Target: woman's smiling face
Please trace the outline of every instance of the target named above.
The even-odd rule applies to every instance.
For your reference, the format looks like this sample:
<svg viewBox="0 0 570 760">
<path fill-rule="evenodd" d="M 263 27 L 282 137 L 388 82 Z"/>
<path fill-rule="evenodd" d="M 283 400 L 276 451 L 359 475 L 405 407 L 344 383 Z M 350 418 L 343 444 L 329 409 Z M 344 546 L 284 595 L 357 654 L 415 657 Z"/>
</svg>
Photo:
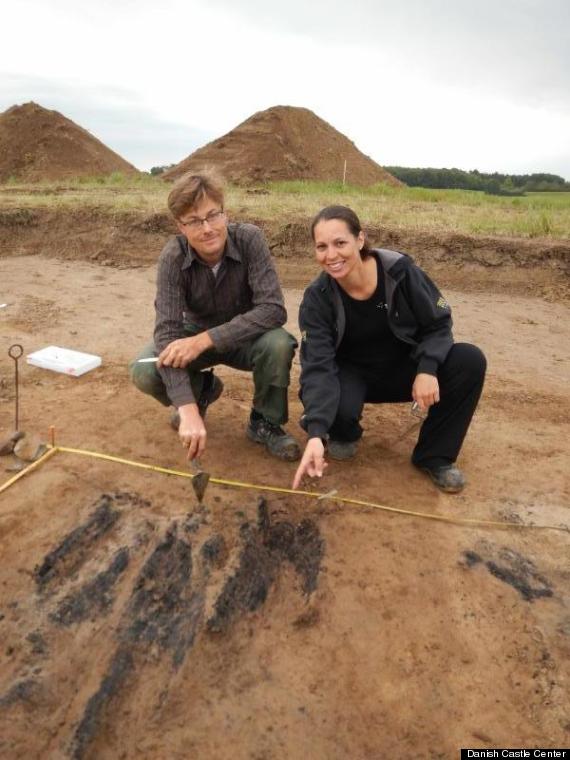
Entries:
<svg viewBox="0 0 570 760">
<path fill-rule="evenodd" d="M 364 244 L 364 234 L 361 230 L 357 236 L 353 235 L 345 221 L 338 219 L 320 220 L 315 226 L 313 232 L 316 258 L 325 272 L 335 279 L 341 279 L 347 276 L 362 261 L 360 251 Z"/>
</svg>

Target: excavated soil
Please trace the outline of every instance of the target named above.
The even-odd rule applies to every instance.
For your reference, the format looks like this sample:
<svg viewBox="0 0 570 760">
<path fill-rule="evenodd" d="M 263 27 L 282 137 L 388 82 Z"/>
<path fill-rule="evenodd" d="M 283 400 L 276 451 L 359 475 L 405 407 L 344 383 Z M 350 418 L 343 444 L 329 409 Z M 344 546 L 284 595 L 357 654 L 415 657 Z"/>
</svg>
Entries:
<svg viewBox="0 0 570 760">
<path fill-rule="evenodd" d="M 205 166 L 215 167 L 228 180 L 235 184 L 247 184 L 281 180 L 307 179 L 329 181 L 345 181 L 350 184 L 364 186 L 382 183 L 394 186 L 403 186 L 400 181 L 359 150 L 351 140 L 308 109 L 288 106 L 276 106 L 254 114 L 228 133 L 200 148 L 162 175 L 165 180 L 173 180 L 186 172 L 199 170 Z"/>
<path fill-rule="evenodd" d="M 119 172 L 125 175 L 137 174 L 137 169 L 80 126 L 56 111 L 46 109 L 35 103 L 31 102 L 18 106 L 14 106 L 0 114 L 0 183 L 12 179 L 35 182 L 43 180 L 59 180 L 69 178 L 101 176 Z"/>
<path fill-rule="evenodd" d="M 456 758 L 460 747 L 569 746 L 570 599 L 568 457 L 570 448 L 568 398 L 570 320 L 563 284 L 568 258 L 568 243 L 416 236 L 375 229 L 376 241 L 409 249 L 434 276 L 454 309 L 456 339 L 473 341 L 485 351 L 490 366 L 483 396 L 459 461 L 470 481 L 462 495 L 441 495 L 408 461 L 418 430 L 408 404 L 365 408 L 363 440 L 353 463 L 330 463 L 323 481 L 307 486 L 326 497 L 320 500 L 286 493 L 210 483 L 200 507 L 188 479 L 61 451 L 0 494 L 0 757 L 5 758 L 153 759 L 197 757 L 234 760 Z M 166 233 L 165 218 L 116 217 L 111 225 L 87 215 L 21 211 L 1 217 L 0 308 L 0 430 L 9 433 L 14 423 L 14 362 L 6 356 L 10 343 L 22 343 L 25 353 L 52 344 L 100 354 L 103 366 L 77 379 L 20 363 L 21 429 L 46 436 L 51 424 L 61 446 L 105 453 L 146 464 L 189 472 L 166 410 L 130 386 L 125 365 L 152 332 L 155 260 Z M 220 367 L 226 390 L 207 413 L 208 449 L 201 462 L 213 478 L 288 488 L 296 465 L 276 461 L 244 435 L 252 391 L 249 375 Z M 295 332 L 301 289 L 315 270 L 299 225 L 265 225 L 286 290 L 290 329 Z M 505 528 L 459 525 L 338 502 L 338 495 L 421 513 L 515 524 Z M 298 365 L 294 362 L 288 430 L 299 438 Z M 0 458 L 0 484 L 14 476 L 15 456 Z"/>
<path fill-rule="evenodd" d="M 403 230 L 371 225 L 367 227 L 367 234 L 372 245 L 408 252 L 418 264 L 426 268 L 437 282 L 466 291 L 489 290 L 563 300 L 569 291 L 570 243 L 564 240 L 480 236 L 474 237 L 458 233 Z M 110 212 L 94 207 L 81 209 L 0 208 L 0 249 L 3 257 L 37 254 L 68 261 L 86 261 L 110 267 L 127 268 L 146 267 L 155 263 L 166 238 L 177 231 L 169 214 L 119 211 Z M 269 221 L 241 213 L 240 220 L 258 224 L 264 231 L 284 284 L 291 287 L 303 288 L 318 272 L 312 255 L 309 233 L 310 218 Z M 235 211 L 229 208 L 229 217 L 236 218 Z"/>
</svg>

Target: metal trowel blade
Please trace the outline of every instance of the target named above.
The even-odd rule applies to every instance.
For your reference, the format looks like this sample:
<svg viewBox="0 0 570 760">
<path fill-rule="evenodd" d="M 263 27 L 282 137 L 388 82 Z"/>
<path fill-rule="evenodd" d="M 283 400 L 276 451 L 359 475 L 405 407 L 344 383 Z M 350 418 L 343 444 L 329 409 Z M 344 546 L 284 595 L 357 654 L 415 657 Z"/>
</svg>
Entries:
<svg viewBox="0 0 570 760">
<path fill-rule="evenodd" d="M 201 471 L 194 474 L 192 478 L 192 486 L 198 501 L 201 505 L 210 478 L 210 474 L 204 471 Z"/>
</svg>

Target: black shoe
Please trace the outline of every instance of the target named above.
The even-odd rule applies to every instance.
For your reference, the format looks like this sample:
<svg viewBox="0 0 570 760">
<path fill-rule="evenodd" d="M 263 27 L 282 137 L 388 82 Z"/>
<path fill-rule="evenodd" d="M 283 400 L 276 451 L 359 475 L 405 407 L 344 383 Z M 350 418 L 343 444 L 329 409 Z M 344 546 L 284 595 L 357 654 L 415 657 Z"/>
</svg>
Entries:
<svg viewBox="0 0 570 760">
<path fill-rule="evenodd" d="M 268 451 L 275 456 L 286 461 L 295 461 L 299 459 L 301 455 L 300 449 L 297 443 L 293 437 L 285 432 L 281 427 L 270 422 L 262 417 L 256 418 L 250 417 L 246 432 L 247 437 L 251 440 L 265 445 Z"/>
<path fill-rule="evenodd" d="M 220 396 L 223 390 L 223 382 L 214 373 L 212 369 L 203 373 L 204 375 L 202 389 L 197 404 L 200 415 L 204 420 L 209 405 L 215 402 Z M 176 409 L 171 415 L 170 424 L 174 430 L 178 431 L 180 423 L 180 417 L 179 413 Z"/>
<path fill-rule="evenodd" d="M 331 459 L 342 461 L 343 460 L 348 460 L 354 457 L 357 451 L 357 441 L 350 442 L 331 439 L 327 442 L 326 450 L 326 454 L 328 454 Z"/>
<path fill-rule="evenodd" d="M 198 401 L 198 407 L 201 417 L 205 418 L 208 406 L 213 403 L 219 398 L 223 391 L 224 386 L 222 381 L 214 374 L 213 369 L 202 373 L 204 376 L 202 389 Z"/>
<path fill-rule="evenodd" d="M 447 493 L 456 493 L 461 491 L 465 485 L 465 479 L 462 472 L 453 464 L 431 467 L 417 465 L 419 469 L 426 473 L 437 487 L 441 490 Z"/>
</svg>

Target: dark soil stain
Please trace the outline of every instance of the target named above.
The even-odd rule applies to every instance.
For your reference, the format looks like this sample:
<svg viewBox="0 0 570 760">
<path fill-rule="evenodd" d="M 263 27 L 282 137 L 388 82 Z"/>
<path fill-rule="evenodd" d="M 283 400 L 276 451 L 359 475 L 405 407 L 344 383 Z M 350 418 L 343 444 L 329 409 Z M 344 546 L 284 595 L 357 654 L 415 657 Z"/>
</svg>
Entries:
<svg viewBox="0 0 570 760">
<path fill-rule="evenodd" d="M 60 544 L 45 557 L 41 565 L 37 566 L 33 571 L 39 591 L 44 590 L 54 578 L 64 578 L 73 575 L 81 566 L 87 558 L 93 546 L 104 536 L 110 532 L 120 517 L 121 512 L 113 507 L 148 507 L 150 503 L 137 495 L 124 492 L 117 492 L 113 494 L 103 494 L 94 506 L 94 510 L 85 523 L 81 524 L 67 535 Z"/>
<path fill-rule="evenodd" d="M 118 649 L 114 656 L 110 666 L 97 692 L 89 699 L 81 720 L 74 734 L 72 749 L 72 757 L 76 760 L 82 760 L 86 752 L 99 730 L 104 710 L 112 699 L 118 692 L 133 669 L 134 663 L 132 655 L 125 646 Z"/>
<path fill-rule="evenodd" d="M 6 694 L 0 697 L 0 708 L 6 708 L 18 702 L 30 703 L 37 696 L 39 688 L 38 683 L 33 679 L 27 679 L 18 682 L 11 687 Z"/>
<path fill-rule="evenodd" d="M 207 629 L 212 632 L 225 632 L 240 613 L 251 612 L 257 609 L 265 602 L 270 587 L 274 580 L 277 569 L 276 559 L 267 548 L 260 541 L 259 533 L 250 529 L 244 536 L 244 546 L 239 557 L 239 566 L 234 574 L 227 580 L 221 593 L 216 601 L 213 614 L 207 622 Z"/>
<path fill-rule="evenodd" d="M 264 602 L 284 563 L 290 563 L 298 575 L 303 594 L 308 595 L 316 588 L 324 551 L 324 542 L 315 523 L 305 518 L 299 524 L 270 515 L 266 502 L 262 498 L 258 503 L 256 521 L 241 523 L 239 538 L 241 546 L 236 570 L 226 577 L 209 620 L 205 620 L 206 591 L 215 570 L 222 573 L 230 554 L 224 536 L 213 533 L 197 540 L 207 522 L 205 515 L 194 515 L 179 523 L 173 522 L 164 536 L 150 551 L 135 580 L 115 633 L 117 644 L 107 669 L 97 689 L 87 702 L 74 732 L 69 751 L 76 760 L 89 756 L 97 750 L 97 739 L 108 723 L 113 721 L 113 706 L 130 683 L 140 678 L 145 666 L 164 656 L 171 660 L 173 672 L 180 668 L 201 630 L 226 632 L 238 617 L 258 609 Z M 86 561 L 95 556 L 103 539 L 107 538 L 121 516 L 121 507 L 148 504 L 132 494 L 103 494 L 88 519 L 67 535 L 35 571 L 36 584 L 41 591 L 54 581 L 72 577 Z M 67 627 L 106 614 L 115 602 L 116 590 L 129 565 L 134 545 L 118 549 L 106 567 L 64 597 L 48 615 L 50 622 Z M 39 687 L 35 680 L 17 682 L 0 700 L 0 706 L 33 699 Z M 49 654 L 43 635 L 37 630 L 27 636 L 36 656 Z M 317 624 L 319 612 L 311 608 L 294 623 L 300 628 Z M 164 673 L 167 680 L 171 677 L 166 669 Z"/>
<path fill-rule="evenodd" d="M 108 568 L 83 585 L 80 589 L 66 596 L 55 611 L 49 616 L 52 621 L 61 625 L 67 626 L 104 613 L 112 606 L 114 599 L 112 592 L 117 580 L 126 569 L 129 562 L 129 548 L 123 547 L 115 555 Z"/>
<path fill-rule="evenodd" d="M 224 538 L 219 535 L 214 535 L 203 543 L 200 553 L 202 558 L 206 566 L 221 567 L 225 564 L 227 558 L 228 552 Z"/>
<path fill-rule="evenodd" d="M 553 596 L 552 587 L 546 578 L 538 573 L 534 563 L 511 549 L 503 548 L 499 553 L 497 560 L 493 559 L 485 560 L 478 553 L 466 550 L 463 554 L 466 566 L 470 567 L 483 562 L 492 575 L 516 589 L 527 602 L 537 598 Z"/>
<path fill-rule="evenodd" d="M 164 541 L 157 546 L 145 564 L 136 582 L 126 615 L 128 622 L 121 634 L 122 639 L 147 646 L 156 643 L 160 648 L 173 651 L 174 665 L 180 666 L 187 648 L 191 647 L 203 612 L 204 600 L 203 590 L 195 591 L 192 587 L 192 548 L 187 542 L 177 537 L 177 526 L 175 523 L 169 530 Z"/>
<path fill-rule="evenodd" d="M 255 526 L 248 522 L 241 525 L 241 533 L 244 544 L 236 571 L 227 581 L 215 604 L 214 613 L 207 622 L 207 629 L 212 632 L 224 632 L 240 613 L 254 611 L 264 603 L 282 562 L 289 561 L 302 578 L 303 591 L 308 594 L 316 588 L 319 571 L 324 551 L 324 542 L 315 524 L 309 520 L 304 520 L 298 525 L 283 520 L 272 524 L 266 501 L 261 498 L 258 504 L 258 518 Z"/>
<path fill-rule="evenodd" d="M 35 569 L 34 573 L 37 584 L 40 590 L 46 587 L 54 578 L 69 576 L 79 569 L 86 557 L 89 549 L 100 537 L 109 532 L 119 518 L 120 513 L 111 507 L 112 497 L 103 494 L 94 512 L 85 523 L 77 527 L 63 539 L 59 546 L 48 554 L 41 565 Z"/>
<path fill-rule="evenodd" d="M 263 535 L 265 544 L 271 552 L 290 562 L 303 580 L 303 591 L 308 594 L 315 590 L 321 563 L 324 553 L 324 542 L 315 523 L 308 519 L 304 519 L 297 525 L 287 522 L 275 522 L 272 526 L 266 503 L 261 499 L 258 505 L 258 528 Z"/>
<path fill-rule="evenodd" d="M 154 550 L 145 563 L 135 583 L 132 595 L 117 635 L 120 642 L 109 668 L 96 693 L 89 699 L 82 718 L 76 730 L 73 743 L 73 758 L 80 760 L 96 738 L 109 705 L 124 687 L 127 679 L 135 670 L 135 661 L 145 662 L 152 647 L 158 647 L 159 651 L 171 650 L 174 668 L 178 668 L 183 661 L 186 652 L 193 644 L 199 624 L 203 616 L 204 594 L 202 589 L 195 591 L 192 587 L 192 550 L 190 545 L 177 536 L 177 525 L 173 524 L 165 538 Z"/>
<path fill-rule="evenodd" d="M 42 634 L 38 630 L 30 633 L 26 636 L 26 640 L 32 645 L 31 651 L 33 655 L 43 656 L 48 654 L 48 647 L 46 642 Z"/>
<path fill-rule="evenodd" d="M 300 629 L 304 628 L 308 628 L 318 624 L 320 621 L 320 614 L 319 610 L 315 607 L 311 607 L 296 618 L 293 622 L 293 626 Z"/>
<path fill-rule="evenodd" d="M 483 561 L 481 556 L 475 552 L 470 550 L 463 551 L 463 556 L 465 561 L 465 565 L 470 568 L 479 563 Z"/>
<path fill-rule="evenodd" d="M 303 591 L 308 594 L 313 592 L 316 588 L 322 560 L 324 555 L 324 541 L 315 522 L 305 518 L 296 528 L 294 541 L 287 558 L 292 562 L 297 572 L 303 579 Z"/>
<path fill-rule="evenodd" d="M 0 697 L 0 710 L 6 710 L 14 705 L 18 704 L 22 705 L 33 715 L 42 701 L 45 695 L 43 681 L 32 678 L 26 678 L 12 685 L 4 695 Z"/>
</svg>

